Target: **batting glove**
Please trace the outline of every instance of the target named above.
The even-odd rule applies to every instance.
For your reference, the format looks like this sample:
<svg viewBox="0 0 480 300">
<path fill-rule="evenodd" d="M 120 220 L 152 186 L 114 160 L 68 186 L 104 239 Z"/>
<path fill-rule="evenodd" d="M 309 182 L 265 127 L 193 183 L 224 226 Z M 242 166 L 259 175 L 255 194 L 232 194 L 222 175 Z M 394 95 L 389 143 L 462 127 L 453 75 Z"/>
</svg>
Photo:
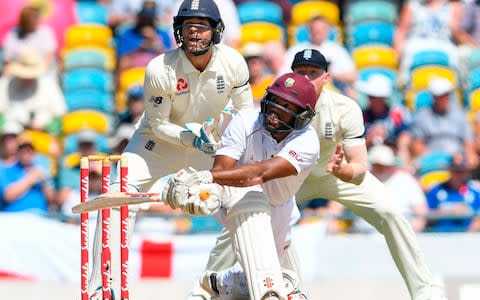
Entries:
<svg viewBox="0 0 480 300">
<path fill-rule="evenodd" d="M 210 184 L 201 184 L 193 187 L 189 189 L 189 193 L 192 194 L 185 202 L 182 209 L 185 213 L 192 215 L 212 215 L 219 209 L 222 204 L 223 200 L 224 191 L 222 186 L 214 183 Z"/>
<path fill-rule="evenodd" d="M 162 192 L 162 199 L 173 209 L 179 208 L 184 206 L 188 198 L 194 194 L 189 192 L 191 188 L 200 184 L 205 184 L 212 183 L 213 179 L 211 172 L 207 171 L 197 171 L 192 168 L 186 168 L 188 169 L 183 169 L 176 173 L 173 177 L 169 179 Z"/>
</svg>

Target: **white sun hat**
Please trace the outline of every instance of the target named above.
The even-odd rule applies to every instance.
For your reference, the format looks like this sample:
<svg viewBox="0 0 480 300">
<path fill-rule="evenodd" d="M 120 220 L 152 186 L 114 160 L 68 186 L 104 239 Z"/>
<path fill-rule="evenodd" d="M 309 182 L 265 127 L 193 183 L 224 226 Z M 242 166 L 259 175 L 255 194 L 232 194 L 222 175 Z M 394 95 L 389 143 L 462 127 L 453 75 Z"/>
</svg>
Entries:
<svg viewBox="0 0 480 300">
<path fill-rule="evenodd" d="M 377 164 L 385 166 L 395 166 L 396 164 L 395 154 L 391 148 L 383 144 L 378 144 L 374 146 L 368 151 L 369 160 L 370 164 Z"/>
<path fill-rule="evenodd" d="M 452 92 L 454 88 L 454 87 L 450 80 L 447 79 L 442 77 L 434 77 L 429 81 L 428 88 L 428 89 L 433 96 L 441 96 Z"/>
<path fill-rule="evenodd" d="M 360 92 L 366 95 L 377 97 L 382 97 L 389 98 L 392 94 L 392 83 L 391 79 L 384 75 L 380 74 L 374 74 L 370 76 L 366 81 L 357 81 L 354 87 Z"/>
</svg>

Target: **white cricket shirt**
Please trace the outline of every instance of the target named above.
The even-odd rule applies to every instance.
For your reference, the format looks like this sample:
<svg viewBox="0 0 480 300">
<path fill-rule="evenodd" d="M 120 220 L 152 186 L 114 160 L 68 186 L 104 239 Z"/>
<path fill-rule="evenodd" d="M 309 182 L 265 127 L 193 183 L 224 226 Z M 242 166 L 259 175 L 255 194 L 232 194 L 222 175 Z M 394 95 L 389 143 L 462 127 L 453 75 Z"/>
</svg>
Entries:
<svg viewBox="0 0 480 300">
<path fill-rule="evenodd" d="M 320 158 L 312 171 L 312 175 L 319 176 L 327 175 L 325 168 L 331 156 L 335 151 L 337 144 L 341 143 L 345 148 L 366 143 L 363 136 L 365 131 L 362 112 L 356 101 L 339 93 L 324 89 L 317 102 L 316 107 L 316 114 L 311 123 L 317 132 L 321 147 Z"/>
<path fill-rule="evenodd" d="M 288 135 L 285 139 L 278 143 L 262 125 L 262 115 L 256 110 L 247 110 L 235 116 L 223 135 L 220 148 L 217 150 L 216 155 L 225 155 L 236 159 L 240 165 L 257 163 L 271 158 L 277 156 L 284 158 L 294 166 L 298 173 L 296 176 L 290 176 L 271 180 L 261 185 L 270 203 L 274 206 L 283 205 L 292 199 L 313 167 L 319 156 L 320 148 L 317 135 L 314 129 L 310 125 L 301 130 L 294 131 Z"/>
<path fill-rule="evenodd" d="M 147 161 L 148 169 L 143 172 L 139 169 L 138 177 L 145 178 L 162 176 L 188 166 L 198 169 L 210 168 L 213 162 L 212 158 L 199 150 L 192 147 L 183 145 L 180 140 L 180 132 L 185 130 L 184 125 L 188 122 L 202 123 L 208 119 L 218 117 L 227 104 L 238 110 L 253 107 L 253 100 L 250 86 L 248 82 L 249 74 L 245 60 L 236 50 L 224 45 L 215 45 L 213 49 L 213 55 L 205 70 L 201 72 L 194 68 L 181 49 L 172 50 L 153 59 L 147 66 L 145 77 L 145 110 L 144 115 L 137 125 L 137 129 L 125 151 L 137 154 Z"/>
</svg>

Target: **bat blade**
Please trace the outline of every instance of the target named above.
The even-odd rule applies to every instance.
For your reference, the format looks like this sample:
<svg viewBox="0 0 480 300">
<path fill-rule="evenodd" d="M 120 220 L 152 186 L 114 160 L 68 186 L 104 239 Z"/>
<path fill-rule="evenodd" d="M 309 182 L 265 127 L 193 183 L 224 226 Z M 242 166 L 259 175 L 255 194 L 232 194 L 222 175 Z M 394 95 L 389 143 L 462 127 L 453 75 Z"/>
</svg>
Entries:
<svg viewBox="0 0 480 300">
<path fill-rule="evenodd" d="M 115 192 L 109 192 L 97 196 L 85 202 L 76 205 L 72 207 L 72 213 L 78 213 L 87 212 L 99 210 L 105 208 L 119 207 L 125 205 L 130 205 L 146 203 L 153 202 L 162 202 L 160 194 L 154 193 L 137 193 Z"/>
</svg>

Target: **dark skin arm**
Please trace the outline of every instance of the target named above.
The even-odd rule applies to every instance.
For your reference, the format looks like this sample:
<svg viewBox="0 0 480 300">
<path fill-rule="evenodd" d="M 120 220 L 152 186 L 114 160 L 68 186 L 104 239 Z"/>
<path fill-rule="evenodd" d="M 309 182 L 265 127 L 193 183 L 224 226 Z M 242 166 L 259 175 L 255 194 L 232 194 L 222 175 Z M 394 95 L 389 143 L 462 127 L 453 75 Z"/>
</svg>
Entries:
<svg viewBox="0 0 480 300">
<path fill-rule="evenodd" d="M 211 170 L 213 177 L 213 182 L 224 185 L 239 187 L 244 187 L 261 184 L 274 179 L 293 175 L 297 175 L 297 171 L 292 164 L 285 159 L 280 157 L 274 157 L 255 164 L 249 164 L 238 166 L 236 160 L 230 157 L 222 155 L 217 155 L 215 158 L 214 164 Z"/>
</svg>

